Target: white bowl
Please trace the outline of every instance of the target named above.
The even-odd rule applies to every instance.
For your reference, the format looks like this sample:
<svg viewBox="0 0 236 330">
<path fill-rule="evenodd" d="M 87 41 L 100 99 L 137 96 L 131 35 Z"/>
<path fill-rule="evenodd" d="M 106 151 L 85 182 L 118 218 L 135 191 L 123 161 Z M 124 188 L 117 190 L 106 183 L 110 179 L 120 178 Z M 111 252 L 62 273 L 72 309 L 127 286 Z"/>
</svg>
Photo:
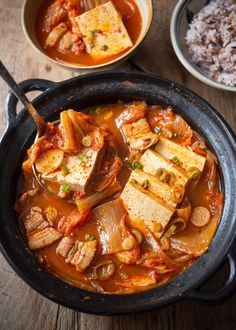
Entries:
<svg viewBox="0 0 236 330">
<path fill-rule="evenodd" d="M 188 16 L 190 12 L 196 14 L 210 1 L 204 0 L 180 0 L 177 4 L 173 12 L 171 21 L 170 30 L 172 44 L 175 52 L 178 58 L 185 68 L 193 75 L 198 79 L 203 82 L 213 87 L 224 90 L 229 91 L 236 92 L 236 87 L 226 85 L 218 82 L 214 80 L 208 76 L 196 65 L 192 62 L 185 43 L 185 39 L 186 33 L 188 29 Z"/>
<path fill-rule="evenodd" d="M 36 36 L 35 29 L 35 23 L 37 14 L 39 9 L 41 5 L 44 0 L 25 0 L 22 9 L 22 25 L 24 33 L 27 39 L 31 46 L 43 56 L 49 60 L 66 68 L 70 69 L 74 69 L 81 70 L 85 72 L 96 71 L 108 69 L 112 69 L 117 66 L 121 65 L 121 63 L 128 59 L 134 53 L 144 40 L 150 28 L 153 16 L 153 7 L 152 0 L 135 0 L 136 3 L 140 11 L 142 19 L 142 27 L 140 35 L 138 39 L 131 49 L 126 52 L 115 59 L 105 63 L 97 65 L 92 66 L 88 66 L 75 63 L 70 63 L 59 60 L 54 59 L 47 55 L 44 50 L 39 43 Z"/>
</svg>

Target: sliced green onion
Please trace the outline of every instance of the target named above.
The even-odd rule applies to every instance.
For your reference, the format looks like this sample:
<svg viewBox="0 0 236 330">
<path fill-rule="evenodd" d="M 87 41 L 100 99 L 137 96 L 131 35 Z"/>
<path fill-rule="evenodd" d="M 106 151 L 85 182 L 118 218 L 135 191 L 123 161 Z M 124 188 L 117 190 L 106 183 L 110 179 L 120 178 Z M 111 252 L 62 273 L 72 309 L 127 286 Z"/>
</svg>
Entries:
<svg viewBox="0 0 236 330">
<path fill-rule="evenodd" d="M 141 184 L 141 186 L 145 189 L 149 188 L 148 187 L 149 182 L 148 179 L 145 179 Z"/>
<path fill-rule="evenodd" d="M 177 166 L 180 166 L 180 162 L 178 158 L 175 156 L 171 159 L 172 163 L 173 163 Z"/>
<path fill-rule="evenodd" d="M 92 141 L 90 137 L 91 136 L 85 136 L 82 140 L 82 144 L 83 146 L 88 147 L 91 145 Z"/>
<path fill-rule="evenodd" d="M 102 48 L 102 50 L 106 51 L 110 48 L 106 45 L 103 45 Z"/>
<path fill-rule="evenodd" d="M 87 161 L 87 157 L 86 153 L 85 153 L 81 155 L 80 160 L 82 162 L 86 162 Z"/>
<path fill-rule="evenodd" d="M 69 173 L 69 170 L 64 164 L 61 168 L 63 172 L 64 175 L 65 173 L 65 175 Z"/>
<path fill-rule="evenodd" d="M 164 182 L 170 186 L 172 186 L 174 184 L 175 178 L 175 174 L 172 172 L 167 172 L 164 178 L 163 182 Z"/>
<path fill-rule="evenodd" d="M 94 38 L 94 35 L 93 31 L 88 31 L 87 34 L 87 38 L 91 40 Z"/>
<path fill-rule="evenodd" d="M 99 33 L 103 32 L 99 29 L 95 29 L 91 31 L 93 34 Z"/>
<path fill-rule="evenodd" d="M 70 186 L 66 184 L 64 184 L 61 186 L 61 190 L 64 192 L 67 192 L 70 188 Z"/>
<path fill-rule="evenodd" d="M 178 135 L 179 134 L 175 132 L 173 135 L 173 139 L 177 139 Z"/>
<path fill-rule="evenodd" d="M 163 182 L 167 173 L 167 171 L 163 168 L 159 168 L 158 170 L 157 168 L 156 174 L 157 178 L 161 181 Z"/>
<path fill-rule="evenodd" d="M 142 169 L 142 167 L 143 167 L 141 163 L 137 161 L 134 161 L 133 163 L 133 167 L 136 169 Z"/>
<path fill-rule="evenodd" d="M 187 177 L 190 179 L 194 179 L 195 180 L 199 178 L 200 177 L 200 173 L 199 169 L 195 168 L 190 169 L 187 173 Z"/>
<path fill-rule="evenodd" d="M 167 231 L 165 234 L 166 238 L 167 236 L 168 238 L 174 234 L 177 228 L 177 226 L 176 225 L 172 225 Z"/>
<path fill-rule="evenodd" d="M 86 242 L 87 241 L 92 241 L 97 239 L 93 236 L 94 235 L 89 234 L 88 233 L 85 237 Z"/>
</svg>

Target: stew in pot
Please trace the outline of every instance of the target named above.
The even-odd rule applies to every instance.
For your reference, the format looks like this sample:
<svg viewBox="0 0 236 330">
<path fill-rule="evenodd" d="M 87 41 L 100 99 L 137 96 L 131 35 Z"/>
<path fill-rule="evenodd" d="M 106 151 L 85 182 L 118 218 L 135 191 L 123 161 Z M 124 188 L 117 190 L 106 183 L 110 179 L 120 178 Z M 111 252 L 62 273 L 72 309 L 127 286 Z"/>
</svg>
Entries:
<svg viewBox="0 0 236 330">
<path fill-rule="evenodd" d="M 70 109 L 61 112 L 59 124 L 48 123 L 46 132 L 31 147 L 23 164 L 23 185 L 15 207 L 30 250 L 36 251 L 39 261 L 45 265 L 48 270 L 66 282 L 84 289 L 104 293 L 131 293 L 162 285 L 190 266 L 196 259 L 207 251 L 219 223 L 223 202 L 223 195 L 219 187 L 216 156 L 208 149 L 206 143 L 188 123 L 170 107 L 148 106 L 143 100 L 127 104 L 122 102 L 91 109 L 84 113 Z M 37 172 L 37 181 L 32 168 Z"/>
</svg>

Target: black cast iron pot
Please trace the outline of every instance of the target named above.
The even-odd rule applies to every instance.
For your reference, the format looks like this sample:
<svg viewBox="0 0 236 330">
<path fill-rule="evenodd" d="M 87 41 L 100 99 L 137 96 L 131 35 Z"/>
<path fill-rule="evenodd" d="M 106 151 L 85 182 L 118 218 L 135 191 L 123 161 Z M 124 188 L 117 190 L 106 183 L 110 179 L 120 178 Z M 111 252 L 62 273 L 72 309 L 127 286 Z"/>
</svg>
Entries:
<svg viewBox="0 0 236 330">
<path fill-rule="evenodd" d="M 0 238 L 2 252 L 12 267 L 21 278 L 34 289 L 46 297 L 58 303 L 83 312 L 108 315 L 133 313 L 158 308 L 180 299 L 194 299 L 206 302 L 215 302 L 225 299 L 236 288 L 236 246 L 235 242 L 236 222 L 236 138 L 224 119 L 207 103 L 191 91 L 180 85 L 156 76 L 138 73 L 115 73 L 111 72 L 85 75 L 57 84 L 49 81 L 36 79 L 24 81 L 21 85 L 25 92 L 36 90 L 45 91 L 32 102 L 36 108 L 46 120 L 54 120 L 59 117 L 60 110 L 71 108 L 82 110 L 92 106 L 115 102 L 119 100 L 129 101 L 143 99 L 150 104 L 171 105 L 179 113 L 200 133 L 217 156 L 219 161 L 220 183 L 225 196 L 223 212 L 219 227 L 207 253 L 201 257 L 186 271 L 167 284 L 158 288 L 139 293 L 127 295 L 104 295 L 87 291 L 71 286 L 46 271 L 37 261 L 34 253 L 29 251 L 19 229 L 17 219 L 13 207 L 16 196 L 16 184 L 20 173 L 22 161 L 26 151 L 33 142 L 36 131 L 34 123 L 24 109 L 16 116 L 16 107 L 17 101 L 14 95 L 10 93 L 6 99 L 5 108 L 8 119 L 8 127 L 1 141 L 0 148 Z M 222 288 L 213 292 L 206 292 L 199 289 L 216 271 L 228 259 L 229 273 L 228 279 Z"/>
</svg>

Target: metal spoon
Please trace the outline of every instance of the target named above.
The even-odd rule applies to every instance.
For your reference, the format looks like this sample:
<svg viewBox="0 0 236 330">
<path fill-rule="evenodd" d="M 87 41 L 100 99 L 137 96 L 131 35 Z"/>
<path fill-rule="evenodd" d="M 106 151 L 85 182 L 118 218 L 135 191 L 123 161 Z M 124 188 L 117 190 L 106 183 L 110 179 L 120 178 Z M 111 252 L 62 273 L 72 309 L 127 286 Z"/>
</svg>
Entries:
<svg viewBox="0 0 236 330">
<path fill-rule="evenodd" d="M 46 129 L 47 125 L 43 118 L 42 118 L 34 107 L 28 99 L 22 89 L 15 81 L 6 68 L 3 64 L 1 60 L 0 61 L 0 75 L 3 79 L 8 85 L 14 93 L 18 99 L 22 102 L 25 108 L 33 119 L 36 125 L 37 129 L 37 139 L 41 136 L 42 136 Z"/>
<path fill-rule="evenodd" d="M 47 124 L 44 120 L 39 114 L 27 97 L 22 89 L 15 81 L 11 75 L 3 64 L 1 60 L 0 61 L 0 75 L 3 79 L 8 85 L 14 93 L 18 99 L 22 102 L 25 108 L 34 121 L 36 125 L 37 129 L 37 133 L 35 141 L 41 136 L 43 135 L 46 129 L 47 125 Z M 34 164 L 33 164 L 32 168 L 35 178 L 40 186 L 45 190 L 50 193 L 45 186 L 39 177 Z"/>
</svg>

